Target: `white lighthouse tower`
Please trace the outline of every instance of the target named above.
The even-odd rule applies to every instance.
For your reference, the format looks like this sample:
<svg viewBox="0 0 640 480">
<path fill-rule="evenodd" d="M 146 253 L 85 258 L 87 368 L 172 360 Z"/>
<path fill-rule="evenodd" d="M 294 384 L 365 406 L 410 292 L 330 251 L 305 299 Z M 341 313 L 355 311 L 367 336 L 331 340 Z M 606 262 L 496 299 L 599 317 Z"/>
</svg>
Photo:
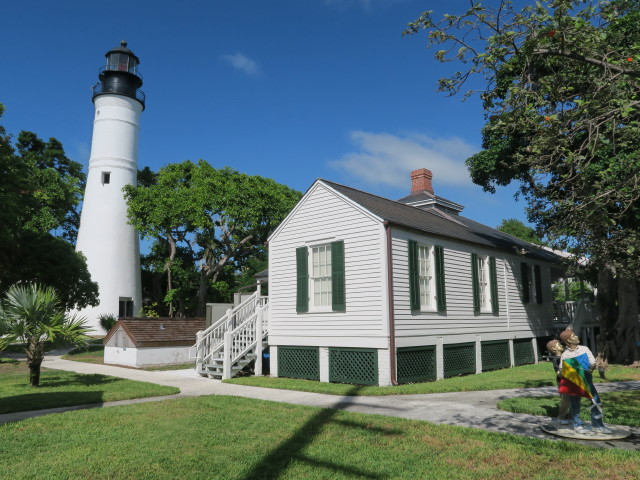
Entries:
<svg viewBox="0 0 640 480">
<path fill-rule="evenodd" d="M 142 77 L 138 70 L 139 60 L 123 40 L 122 44 L 106 53 L 106 63 L 99 71 L 99 82 L 93 87 L 93 102 L 95 106 L 94 128 L 87 180 L 76 248 L 86 256 L 91 279 L 99 284 L 99 306 L 82 309 L 81 314 L 86 316 L 91 327 L 98 332 L 102 331 L 98 321 L 98 315 L 134 316 L 142 306 L 139 246 L 139 236 L 132 226 L 128 224 L 127 207 L 122 190 L 125 185 L 137 183 L 137 158 L 140 115 L 145 106 L 145 97 L 141 89 Z"/>
</svg>

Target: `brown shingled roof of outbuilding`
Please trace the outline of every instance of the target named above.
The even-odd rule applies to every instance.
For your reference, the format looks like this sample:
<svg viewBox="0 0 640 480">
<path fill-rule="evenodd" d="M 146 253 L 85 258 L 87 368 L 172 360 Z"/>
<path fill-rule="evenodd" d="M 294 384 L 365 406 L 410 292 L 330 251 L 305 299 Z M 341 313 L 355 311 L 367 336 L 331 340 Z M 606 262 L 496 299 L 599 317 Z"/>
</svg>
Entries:
<svg viewBox="0 0 640 480">
<path fill-rule="evenodd" d="M 136 347 L 171 346 L 182 346 L 195 344 L 197 332 L 206 328 L 206 318 L 120 318 L 116 324 L 106 335 L 103 342 L 106 345 L 108 341 L 121 326 Z"/>
</svg>

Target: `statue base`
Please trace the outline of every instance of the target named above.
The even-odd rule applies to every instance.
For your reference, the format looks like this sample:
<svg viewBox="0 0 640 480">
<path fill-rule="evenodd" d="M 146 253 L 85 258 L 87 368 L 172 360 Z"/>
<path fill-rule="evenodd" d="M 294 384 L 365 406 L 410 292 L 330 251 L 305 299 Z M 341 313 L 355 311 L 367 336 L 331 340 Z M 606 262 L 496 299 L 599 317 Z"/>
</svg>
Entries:
<svg viewBox="0 0 640 480">
<path fill-rule="evenodd" d="M 555 420 L 551 423 L 545 424 L 540 427 L 545 433 L 565 438 L 572 439 L 587 440 L 600 441 L 619 440 L 624 439 L 632 435 L 632 432 L 624 428 L 618 427 L 608 426 L 606 427 L 613 432 L 610 433 L 605 433 L 593 432 L 591 429 L 591 424 L 586 421 L 583 425 L 588 431 L 585 433 L 579 433 L 575 432 L 572 425 L 562 425 Z"/>
</svg>

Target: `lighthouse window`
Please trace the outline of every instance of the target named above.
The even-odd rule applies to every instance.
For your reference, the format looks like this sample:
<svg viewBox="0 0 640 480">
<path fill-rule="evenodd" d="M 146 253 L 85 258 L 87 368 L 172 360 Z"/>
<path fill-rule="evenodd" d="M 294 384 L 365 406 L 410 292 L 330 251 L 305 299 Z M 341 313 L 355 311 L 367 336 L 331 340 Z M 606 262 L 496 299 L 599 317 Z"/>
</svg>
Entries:
<svg viewBox="0 0 640 480">
<path fill-rule="evenodd" d="M 102 184 L 109 184 L 110 182 L 110 172 L 102 172 Z"/>
<path fill-rule="evenodd" d="M 133 300 L 130 298 L 119 297 L 119 317 L 133 317 Z"/>
</svg>

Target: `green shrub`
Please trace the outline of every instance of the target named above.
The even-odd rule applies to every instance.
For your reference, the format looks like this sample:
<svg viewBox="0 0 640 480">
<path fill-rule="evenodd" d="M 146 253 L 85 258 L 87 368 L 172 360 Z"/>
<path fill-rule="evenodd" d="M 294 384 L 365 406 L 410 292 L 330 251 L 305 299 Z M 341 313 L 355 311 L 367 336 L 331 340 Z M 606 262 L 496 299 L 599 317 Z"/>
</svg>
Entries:
<svg viewBox="0 0 640 480">
<path fill-rule="evenodd" d="M 99 322 L 99 323 L 102 328 L 108 332 L 109 331 L 110 331 L 117 322 L 117 319 L 115 315 L 111 314 L 102 314 L 98 316 Z"/>
</svg>

